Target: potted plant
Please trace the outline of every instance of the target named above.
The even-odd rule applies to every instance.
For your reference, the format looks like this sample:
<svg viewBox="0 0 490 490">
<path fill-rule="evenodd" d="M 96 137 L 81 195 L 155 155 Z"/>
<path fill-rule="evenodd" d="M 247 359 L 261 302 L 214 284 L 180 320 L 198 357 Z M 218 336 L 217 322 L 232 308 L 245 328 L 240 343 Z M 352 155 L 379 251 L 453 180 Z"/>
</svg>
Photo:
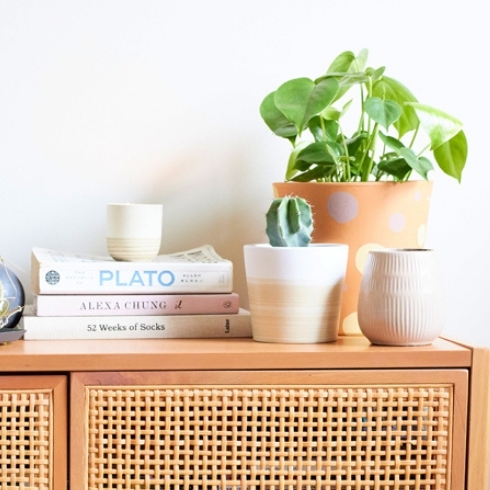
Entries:
<svg viewBox="0 0 490 490">
<path fill-rule="evenodd" d="M 423 248 L 432 187 L 428 174 L 436 167 L 460 183 L 467 156 L 467 140 L 460 121 L 447 113 L 418 101 L 411 91 L 400 82 L 385 75 L 385 68 L 367 68 L 368 51 L 364 48 L 357 56 L 348 50 L 337 56 L 323 75 L 316 79 L 298 78 L 286 82 L 265 97 L 260 106 L 261 116 L 273 133 L 291 142 L 292 150 L 286 167 L 285 182 L 273 182 L 274 196 L 294 195 L 303 197 L 312 205 L 316 224 L 312 242 L 339 242 L 349 244 L 349 260 L 341 317 L 341 334 L 360 333 L 357 321 L 357 301 L 364 263 L 369 251 L 378 248 Z"/>
<path fill-rule="evenodd" d="M 347 263 L 348 247 L 343 244 L 310 244 L 313 225 L 311 206 L 304 199 L 295 197 L 282 197 L 273 201 L 266 215 L 267 226 L 266 231 L 270 243 L 245 245 L 244 250 L 245 267 L 254 340 L 269 342 L 294 342 L 305 343 L 333 341 L 337 339 L 342 291 Z"/>
</svg>

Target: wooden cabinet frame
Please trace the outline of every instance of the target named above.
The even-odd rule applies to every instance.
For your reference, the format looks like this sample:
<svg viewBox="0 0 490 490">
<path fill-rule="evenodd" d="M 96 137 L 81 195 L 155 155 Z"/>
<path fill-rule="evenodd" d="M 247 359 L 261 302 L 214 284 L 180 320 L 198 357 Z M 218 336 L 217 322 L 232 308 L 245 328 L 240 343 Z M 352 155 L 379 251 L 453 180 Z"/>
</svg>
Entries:
<svg viewBox="0 0 490 490">
<path fill-rule="evenodd" d="M 300 488 L 303 481 L 311 488 L 341 490 L 346 480 L 350 490 L 367 490 L 360 475 L 369 474 L 369 484 L 389 473 L 389 482 L 397 481 L 399 490 L 420 486 L 424 490 L 488 490 L 490 443 L 490 350 L 440 338 L 429 346 L 409 347 L 372 346 L 364 337 L 340 337 L 337 342 L 322 344 L 266 344 L 247 339 L 192 339 L 96 341 L 20 341 L 0 346 L 0 392 L 9 391 L 2 402 L 8 405 L 10 394 L 24 389 L 46 393 L 52 405 L 48 434 L 51 460 L 48 480 L 28 486 L 48 490 L 87 489 L 89 479 L 103 468 L 104 449 L 94 460 L 94 439 L 104 433 L 104 404 L 112 392 L 121 398 L 127 388 L 138 394 L 112 404 L 128 411 L 137 421 L 142 442 L 111 463 L 114 472 L 133 464 L 131 459 L 154 462 L 146 469 L 149 480 L 140 488 L 152 489 L 152 472 L 163 470 L 169 475 L 162 488 L 171 489 L 170 480 L 196 490 L 200 481 L 216 490 L 225 484 L 235 490 L 250 481 L 263 490 L 270 487 L 270 478 L 279 481 L 275 488 Z M 426 441 L 431 441 L 432 455 L 440 461 L 431 466 L 434 481 L 423 483 L 423 478 L 403 482 L 408 440 L 416 451 L 425 451 Z M 172 402 L 180 415 L 174 427 L 161 425 Z M 384 444 L 394 444 L 384 450 L 392 466 L 383 468 L 379 448 Z M 154 441 L 170 436 L 165 444 L 152 446 L 147 432 L 155 425 Z M 16 431 L 5 412 L 0 432 Z M 91 482 L 92 487 L 128 488 L 124 485 Z M 0 434 L 0 465 L 4 464 L 7 444 L 2 445 Z M 0 472 L 0 490 L 11 488 Z M 158 423 L 145 424 L 155 413 L 158 409 Z M 175 461 L 170 471 L 158 462 Z M 270 455 L 278 459 L 271 474 Z M 35 472 L 36 466 L 30 461 L 23 467 Z M 294 467 L 295 453 L 304 467 Z M 183 477 L 176 469 L 185 460 Z M 114 435 L 101 435 L 100 444 Z M 318 463 L 333 458 L 335 465 Z M 166 402 L 157 398 L 166 390 Z M 415 469 L 414 474 L 424 475 L 425 470 Z M 90 426 L 100 416 L 99 427 Z M 205 464 L 218 465 L 210 470 Z M 334 453 L 340 447 L 344 453 Z"/>
</svg>

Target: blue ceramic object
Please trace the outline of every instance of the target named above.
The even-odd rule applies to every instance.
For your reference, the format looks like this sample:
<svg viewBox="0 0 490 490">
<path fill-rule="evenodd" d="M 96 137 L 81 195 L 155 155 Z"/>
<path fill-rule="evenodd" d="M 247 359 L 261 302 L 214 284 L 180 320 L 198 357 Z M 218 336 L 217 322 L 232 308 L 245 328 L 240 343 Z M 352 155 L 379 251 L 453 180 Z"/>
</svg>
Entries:
<svg viewBox="0 0 490 490">
<path fill-rule="evenodd" d="M 17 307 L 23 307 L 25 303 L 25 293 L 22 285 L 19 279 L 11 270 L 7 268 L 0 262 L 0 282 L 2 286 L 1 290 L 3 290 L 3 297 L 0 295 L 0 301 L 7 299 L 9 304 L 8 311 L 10 312 Z M 19 322 L 23 313 L 20 311 L 10 316 L 6 324 L 0 326 L 0 327 L 11 328 L 16 326 Z"/>
</svg>

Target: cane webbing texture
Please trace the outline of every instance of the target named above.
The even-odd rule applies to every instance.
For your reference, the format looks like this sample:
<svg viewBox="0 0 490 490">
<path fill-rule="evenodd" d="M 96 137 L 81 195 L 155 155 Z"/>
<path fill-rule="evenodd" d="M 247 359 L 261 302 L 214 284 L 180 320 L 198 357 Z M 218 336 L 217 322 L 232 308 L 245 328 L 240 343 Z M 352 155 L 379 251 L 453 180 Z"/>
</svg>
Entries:
<svg viewBox="0 0 490 490">
<path fill-rule="evenodd" d="M 365 386 L 158 386 L 86 387 L 87 405 L 88 489 L 314 489 L 337 490 L 440 490 L 450 488 L 449 477 L 452 425 L 453 386 L 449 385 Z"/>
<path fill-rule="evenodd" d="M 52 432 L 53 428 L 52 417 L 52 390 L 6 390 L 0 389 L 0 490 L 15 488 L 38 490 L 51 488 L 52 455 Z"/>
</svg>

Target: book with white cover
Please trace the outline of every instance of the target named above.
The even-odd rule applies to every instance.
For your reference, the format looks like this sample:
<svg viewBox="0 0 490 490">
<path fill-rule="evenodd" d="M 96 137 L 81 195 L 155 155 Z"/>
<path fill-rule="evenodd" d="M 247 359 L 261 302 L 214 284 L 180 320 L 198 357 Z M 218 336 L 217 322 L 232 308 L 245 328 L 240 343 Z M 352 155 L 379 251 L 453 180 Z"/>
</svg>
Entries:
<svg viewBox="0 0 490 490">
<path fill-rule="evenodd" d="M 35 315 L 42 316 L 99 316 L 130 315 L 134 316 L 149 315 L 232 314 L 239 313 L 239 295 L 235 293 L 203 293 L 201 294 L 163 294 L 147 295 L 143 294 L 125 295 L 33 295 L 33 311 Z"/>
<path fill-rule="evenodd" d="M 34 247 L 31 253 L 31 293 L 36 294 L 120 294 L 231 293 L 233 289 L 233 266 L 232 262 L 219 256 L 211 245 L 205 245 L 201 247 L 173 254 L 160 255 L 151 262 L 132 262 L 116 261 L 110 257 L 69 253 Z"/>
<path fill-rule="evenodd" d="M 252 337 L 250 311 L 241 308 L 237 314 L 225 315 L 179 315 L 165 316 L 161 315 L 149 316 L 109 316 L 85 317 L 81 316 L 55 317 L 43 317 L 34 315 L 30 306 L 25 308 L 19 327 L 25 329 L 24 340 L 43 340 L 122 339 L 219 338 L 229 338 Z"/>
</svg>

